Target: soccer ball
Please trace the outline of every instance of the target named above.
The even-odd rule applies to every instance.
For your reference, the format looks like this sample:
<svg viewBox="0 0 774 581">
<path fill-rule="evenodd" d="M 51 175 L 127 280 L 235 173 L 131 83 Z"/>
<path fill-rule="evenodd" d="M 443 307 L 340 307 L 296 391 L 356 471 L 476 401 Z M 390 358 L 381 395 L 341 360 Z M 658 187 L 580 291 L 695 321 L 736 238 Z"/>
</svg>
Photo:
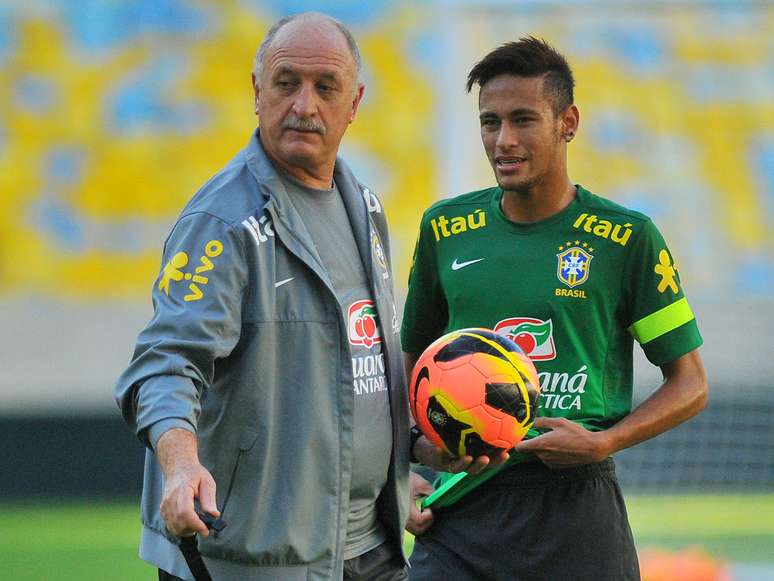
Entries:
<svg viewBox="0 0 774 581">
<path fill-rule="evenodd" d="M 409 389 L 409 395 L 411 410 L 417 424 L 427 438 L 448 453 L 456 457 L 468 454 L 474 456 L 493 455 L 504 449 L 510 449 L 523 438 L 533 423 L 537 409 L 539 382 L 535 366 L 515 342 L 488 329 L 469 328 L 451 332 L 439 338 L 424 350 L 413 369 Z"/>
</svg>

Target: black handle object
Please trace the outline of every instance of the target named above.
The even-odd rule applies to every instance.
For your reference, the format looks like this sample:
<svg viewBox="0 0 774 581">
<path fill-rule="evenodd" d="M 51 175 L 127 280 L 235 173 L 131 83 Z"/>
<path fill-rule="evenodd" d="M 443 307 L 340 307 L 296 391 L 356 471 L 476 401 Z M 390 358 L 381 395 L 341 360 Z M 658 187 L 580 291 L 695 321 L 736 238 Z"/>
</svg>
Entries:
<svg viewBox="0 0 774 581">
<path fill-rule="evenodd" d="M 194 577 L 195 581 L 213 581 L 211 576 L 205 564 L 199 551 L 196 537 L 196 535 L 181 538 L 180 549 L 190 570 Z"/>
<path fill-rule="evenodd" d="M 192 574 L 193 574 L 195 581 L 213 581 L 199 551 L 196 535 L 185 537 L 181 537 L 180 549 Z M 225 521 L 219 518 L 214 517 L 195 508 L 196 515 L 202 520 L 209 530 L 213 531 L 213 536 L 215 536 L 227 526 Z"/>
<path fill-rule="evenodd" d="M 227 524 L 223 519 L 214 517 L 208 513 L 206 513 L 198 509 L 195 509 L 197 516 L 202 520 L 209 530 L 213 531 L 215 537 L 219 533 L 226 528 Z"/>
</svg>

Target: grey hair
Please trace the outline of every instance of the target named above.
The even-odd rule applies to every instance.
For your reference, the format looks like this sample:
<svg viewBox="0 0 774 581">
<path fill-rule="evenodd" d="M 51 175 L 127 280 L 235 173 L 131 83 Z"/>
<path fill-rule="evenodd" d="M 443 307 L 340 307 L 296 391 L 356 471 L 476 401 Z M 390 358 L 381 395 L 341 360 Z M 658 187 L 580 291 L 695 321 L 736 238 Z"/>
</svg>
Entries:
<svg viewBox="0 0 774 581">
<path fill-rule="evenodd" d="M 328 15 L 316 12 L 306 12 L 284 17 L 279 20 L 272 25 L 266 34 L 259 47 L 253 61 L 253 74 L 255 78 L 255 84 L 257 88 L 261 77 L 263 61 L 270 46 L 280 29 L 291 22 L 303 17 L 314 16 L 319 16 L 325 21 L 334 25 L 342 33 L 346 40 L 356 66 L 356 80 L 359 79 L 362 66 L 362 62 L 359 50 L 356 42 L 352 34 L 346 26 L 338 20 Z"/>
</svg>

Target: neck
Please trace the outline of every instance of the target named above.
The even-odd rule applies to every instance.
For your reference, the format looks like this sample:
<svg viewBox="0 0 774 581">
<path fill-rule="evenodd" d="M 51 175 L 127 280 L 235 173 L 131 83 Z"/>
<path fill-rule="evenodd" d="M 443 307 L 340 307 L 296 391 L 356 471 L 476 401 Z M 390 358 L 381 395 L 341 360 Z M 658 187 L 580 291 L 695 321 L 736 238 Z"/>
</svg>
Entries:
<svg viewBox="0 0 774 581">
<path fill-rule="evenodd" d="M 501 209 L 508 220 L 519 223 L 532 223 L 544 220 L 558 213 L 569 205 L 576 196 L 576 188 L 566 176 L 563 181 L 553 187 L 549 187 L 534 185 L 521 190 L 504 190 L 501 202 Z"/>
<path fill-rule="evenodd" d="M 283 160 L 273 154 L 261 139 L 264 151 L 274 167 L 278 170 L 287 174 L 304 185 L 313 189 L 326 190 L 331 188 L 333 184 L 333 177 L 335 162 L 335 157 L 330 160 L 325 160 L 314 163 L 310 163 L 308 159 L 290 160 Z"/>
<path fill-rule="evenodd" d="M 312 169 L 302 166 L 292 165 L 272 157 L 272 161 L 276 168 L 280 170 L 302 184 L 310 188 L 320 190 L 328 190 L 332 187 L 333 181 L 333 175 L 334 163 L 326 164 L 325 168 L 316 168 Z"/>
</svg>

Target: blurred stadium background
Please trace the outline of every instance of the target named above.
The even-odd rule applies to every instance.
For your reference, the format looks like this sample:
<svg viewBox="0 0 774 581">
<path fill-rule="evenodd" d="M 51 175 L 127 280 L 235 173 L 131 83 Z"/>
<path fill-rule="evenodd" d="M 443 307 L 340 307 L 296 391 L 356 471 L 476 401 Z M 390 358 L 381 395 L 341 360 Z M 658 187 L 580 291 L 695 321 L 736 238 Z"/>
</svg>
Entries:
<svg viewBox="0 0 774 581">
<path fill-rule="evenodd" d="M 771 346 L 774 300 L 774 9 L 767 1 L 561 1 L 431 0 L 419 2 L 340 0 L 25 0 L 0 2 L 0 439 L 3 449 L 0 476 L 0 577 L 7 579 L 104 579 L 105 566 L 118 571 L 111 579 L 152 579 L 153 571 L 135 559 L 142 448 L 123 425 L 112 398 L 112 385 L 131 355 L 135 336 L 151 315 L 149 291 L 158 270 L 163 239 L 185 201 L 246 142 L 255 123 L 250 85 L 250 63 L 263 33 L 280 15 L 318 9 L 342 20 L 356 33 L 364 59 L 367 90 L 358 118 L 345 138 L 343 153 L 365 182 L 381 193 L 390 217 L 399 292 L 403 293 L 420 213 L 433 200 L 493 183 L 477 134 L 476 96 L 464 93 L 466 71 L 490 48 L 525 34 L 542 35 L 568 56 L 576 74 L 582 130 L 571 146 L 571 177 L 592 190 L 652 215 L 678 257 L 683 281 L 705 337 L 704 356 L 711 383 L 711 403 L 702 415 L 664 436 L 618 455 L 619 469 L 649 580 L 774 579 L 774 353 Z M 647 396 L 661 376 L 637 354 L 637 400 Z"/>
</svg>

